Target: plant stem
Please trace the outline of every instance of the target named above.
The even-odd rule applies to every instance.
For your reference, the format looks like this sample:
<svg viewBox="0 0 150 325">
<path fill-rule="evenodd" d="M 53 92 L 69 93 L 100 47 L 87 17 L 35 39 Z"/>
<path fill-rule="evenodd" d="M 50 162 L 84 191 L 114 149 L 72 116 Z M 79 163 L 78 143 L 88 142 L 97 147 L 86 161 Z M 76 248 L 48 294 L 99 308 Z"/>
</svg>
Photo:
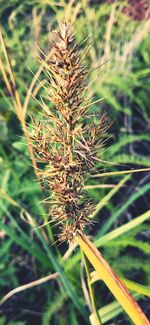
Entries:
<svg viewBox="0 0 150 325">
<path fill-rule="evenodd" d="M 95 315 L 96 321 L 97 319 L 97 324 L 102 325 L 102 323 L 96 307 L 94 293 L 91 282 L 91 278 L 89 269 L 85 254 L 84 253 L 82 249 L 81 250 L 82 257 L 86 272 L 87 278 L 87 280 L 89 291 L 93 312 Z"/>
<path fill-rule="evenodd" d="M 91 263 L 109 289 L 113 294 L 124 309 L 135 325 L 150 325 L 150 323 L 138 304 L 136 302 L 129 292 L 127 288 L 121 280 L 115 273 L 94 245 L 89 241 L 87 237 L 80 233 L 76 238 L 77 243 L 79 244 L 81 248 L 84 252 Z"/>
<path fill-rule="evenodd" d="M 6 86 L 11 97 L 15 108 L 16 109 L 16 113 L 18 118 L 21 123 L 22 128 L 27 142 L 28 148 L 32 162 L 37 181 L 39 185 L 40 190 L 42 190 L 42 186 L 40 178 L 38 174 L 38 168 L 35 159 L 32 146 L 30 140 L 29 133 L 26 125 L 24 113 L 23 115 L 23 108 L 18 90 L 17 91 L 17 87 L 14 75 L 9 57 L 7 51 L 5 43 L 1 30 L 0 31 L 0 41 L 6 62 L 8 70 L 8 72 L 10 76 L 11 82 L 9 82 L 7 75 L 0 57 L 0 69 L 2 73 Z"/>
</svg>

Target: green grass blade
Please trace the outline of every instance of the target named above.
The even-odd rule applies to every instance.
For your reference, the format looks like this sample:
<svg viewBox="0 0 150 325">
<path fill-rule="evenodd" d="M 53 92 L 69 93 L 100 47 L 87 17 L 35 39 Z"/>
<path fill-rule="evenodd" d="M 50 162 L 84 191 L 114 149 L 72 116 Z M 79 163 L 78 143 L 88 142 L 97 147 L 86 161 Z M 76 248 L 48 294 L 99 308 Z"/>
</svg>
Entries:
<svg viewBox="0 0 150 325">
<path fill-rule="evenodd" d="M 139 135 L 128 135 L 122 136 L 120 140 L 116 143 L 112 145 L 111 146 L 107 151 L 107 155 L 109 158 L 109 160 L 111 156 L 112 157 L 116 154 L 118 154 L 119 150 L 126 145 L 130 143 L 132 143 L 138 141 L 150 141 L 150 138 L 148 134 L 141 134 Z"/>
<path fill-rule="evenodd" d="M 82 304 L 80 302 L 79 298 L 76 293 L 71 284 L 67 278 L 66 275 L 61 266 L 54 256 L 52 252 L 48 247 L 45 241 L 40 233 L 40 230 L 37 229 L 36 232 L 38 237 L 42 244 L 44 249 L 47 253 L 47 255 L 54 268 L 58 273 L 64 289 L 67 293 L 67 294 L 72 300 L 77 309 L 78 309 L 86 321 L 87 319 L 88 321 L 88 316 L 86 311 Z"/>
<path fill-rule="evenodd" d="M 143 285 L 130 280 L 124 279 L 122 279 L 125 284 L 130 290 L 140 294 L 144 295 L 148 297 L 150 297 L 150 287 L 147 287 Z"/>
<path fill-rule="evenodd" d="M 124 225 L 119 227 L 105 235 L 99 238 L 94 242 L 97 248 L 98 247 L 105 245 L 105 243 L 109 242 L 109 241 L 119 237 L 120 236 L 130 231 L 144 222 L 150 218 L 150 210 L 130 221 Z"/>
<path fill-rule="evenodd" d="M 109 321 L 112 320 L 121 313 L 123 312 L 123 309 L 122 308 L 117 301 L 115 301 L 99 309 L 98 311 L 102 320 L 103 324 L 104 324 Z M 138 294 L 133 294 L 134 299 L 138 300 L 140 297 L 140 295 Z"/>
<path fill-rule="evenodd" d="M 2 229 L 17 245 L 21 247 L 31 255 L 32 255 L 44 265 L 48 267 L 52 266 L 51 265 L 49 262 L 49 261 L 45 255 L 39 247 L 35 246 L 35 245 L 33 242 L 31 246 L 31 244 L 30 241 L 26 241 L 25 239 L 18 235 L 18 233 L 14 231 L 10 225 L 8 225 L 2 224 L 4 223 L 0 221 L 0 229 Z"/>
<path fill-rule="evenodd" d="M 149 159 L 143 156 L 137 155 L 130 155 L 132 156 L 125 154 L 122 154 L 112 157 L 111 162 L 114 162 L 120 164 L 133 164 L 142 166 L 149 167 L 150 164 Z"/>
<path fill-rule="evenodd" d="M 129 232 L 143 223 L 150 218 L 150 210 L 132 220 L 125 224 L 126 225 L 121 226 L 105 235 L 95 240 L 94 243 L 96 247 L 100 247 L 103 246 L 111 240 L 115 239 L 124 234 L 127 232 Z M 69 260 L 65 262 L 65 269 L 68 271 L 74 267 L 79 261 L 81 257 L 79 252 L 78 252 Z"/>
<path fill-rule="evenodd" d="M 114 222 L 115 221 L 119 218 L 122 213 L 132 204 L 141 196 L 145 194 L 149 189 L 150 191 L 150 184 L 147 184 L 143 186 L 144 187 L 138 190 L 140 191 L 133 193 L 129 199 L 119 208 L 118 209 L 108 220 L 101 229 L 98 234 L 97 237 L 98 238 L 107 232 L 108 230 Z"/>
<path fill-rule="evenodd" d="M 121 279 L 124 283 L 128 289 L 132 291 L 148 297 L 150 297 L 150 287 L 145 286 L 147 285 L 140 284 L 134 281 L 129 280 L 125 278 L 120 277 L 122 278 Z M 97 281 L 101 280 L 101 278 L 98 273 L 98 272 L 95 271 L 91 273 L 91 282 L 92 284 Z"/>
<path fill-rule="evenodd" d="M 104 196 L 96 206 L 93 213 L 88 217 L 90 218 L 94 218 L 97 214 L 103 207 L 118 191 L 129 179 L 130 177 L 130 175 L 128 175 L 124 177 L 117 185 L 117 186 L 110 191 L 109 192 L 108 194 Z"/>
</svg>

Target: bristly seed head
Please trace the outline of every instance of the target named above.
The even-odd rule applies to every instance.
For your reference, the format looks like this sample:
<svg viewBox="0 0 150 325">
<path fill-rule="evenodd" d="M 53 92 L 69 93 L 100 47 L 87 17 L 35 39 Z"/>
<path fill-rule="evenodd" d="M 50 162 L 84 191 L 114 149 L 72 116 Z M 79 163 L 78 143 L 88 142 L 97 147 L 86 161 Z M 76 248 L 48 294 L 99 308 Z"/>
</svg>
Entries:
<svg viewBox="0 0 150 325">
<path fill-rule="evenodd" d="M 87 124 L 83 118 L 91 105 L 88 98 L 84 95 L 87 83 L 87 77 L 88 71 L 87 67 L 81 64 L 82 59 L 76 45 L 72 34 L 70 25 L 63 23 L 60 32 L 55 32 L 55 39 L 52 44 L 53 50 L 53 58 L 43 61 L 50 88 L 48 88 L 48 96 L 45 98 L 53 104 L 53 108 L 50 110 L 45 101 L 42 102 L 45 116 L 41 122 L 35 123 L 35 128 L 31 136 L 33 143 L 34 151 L 38 161 L 44 162 L 46 166 L 45 170 L 39 172 L 43 180 L 45 185 L 51 192 L 51 201 L 50 214 L 53 221 L 57 224 L 59 224 L 60 230 L 59 240 L 71 242 L 78 232 L 83 232 L 86 225 L 91 223 L 88 217 L 93 209 L 93 205 L 90 201 L 84 202 L 83 199 L 84 193 L 83 189 L 87 175 L 94 166 L 96 159 L 100 157 L 101 151 L 103 144 L 103 137 L 108 127 L 107 119 L 105 113 L 102 117 L 98 125 L 92 124 Z"/>
</svg>

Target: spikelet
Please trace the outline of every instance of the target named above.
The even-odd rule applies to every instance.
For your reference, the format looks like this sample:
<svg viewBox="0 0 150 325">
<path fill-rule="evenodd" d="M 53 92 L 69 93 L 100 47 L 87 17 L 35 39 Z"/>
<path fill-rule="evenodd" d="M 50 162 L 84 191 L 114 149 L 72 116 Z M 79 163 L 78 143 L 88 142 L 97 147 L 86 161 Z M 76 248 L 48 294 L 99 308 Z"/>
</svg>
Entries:
<svg viewBox="0 0 150 325">
<path fill-rule="evenodd" d="M 101 150 L 103 145 L 103 137 L 108 127 L 107 119 L 105 113 L 97 126 L 93 123 L 89 125 L 85 121 L 86 112 L 92 104 L 85 94 L 87 83 L 88 68 L 82 64 L 81 51 L 78 50 L 72 34 L 70 25 L 63 23 L 60 28 L 60 32 L 55 32 L 55 39 L 52 44 L 53 54 L 52 58 L 44 61 L 46 75 L 50 86 L 48 89 L 48 95 L 44 98 L 42 103 L 45 116 L 42 121 L 37 123 L 33 121 L 35 127 L 31 137 L 33 142 L 35 155 L 37 156 L 37 160 L 45 163 L 45 170 L 39 173 L 44 182 L 44 186 L 51 191 L 50 217 L 60 228 L 59 241 L 66 241 L 71 242 L 78 232 L 83 232 L 86 225 L 92 223 L 87 216 L 93 211 L 93 203 L 89 200 L 85 201 L 84 196 L 84 183 L 88 174 L 94 166 L 96 159 L 100 157 Z M 49 109 L 49 100 L 53 105 L 52 109 Z"/>
</svg>

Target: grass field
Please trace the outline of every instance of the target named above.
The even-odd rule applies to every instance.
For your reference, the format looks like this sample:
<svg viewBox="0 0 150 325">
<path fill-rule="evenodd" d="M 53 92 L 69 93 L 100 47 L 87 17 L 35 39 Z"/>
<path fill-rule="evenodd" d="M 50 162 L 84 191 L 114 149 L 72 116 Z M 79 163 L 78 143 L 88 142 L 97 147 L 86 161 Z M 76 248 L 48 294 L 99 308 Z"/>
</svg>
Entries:
<svg viewBox="0 0 150 325">
<path fill-rule="evenodd" d="M 0 325 L 30 325 L 101 324 L 94 321 L 92 304 L 87 281 L 86 266 L 91 278 L 95 309 L 101 319 L 102 324 L 133 324 L 120 305 L 97 275 L 92 267 L 81 253 L 77 245 L 68 251 L 68 243 L 58 244 L 58 228 L 50 224 L 49 205 L 42 202 L 51 195 L 48 190 L 41 190 L 36 174 L 37 168 L 42 168 L 40 164 L 36 163 L 29 137 L 32 132 L 32 119 L 40 120 L 42 110 L 40 104 L 45 93 L 46 77 L 43 71 L 43 66 L 38 58 L 51 55 L 52 30 L 59 28 L 59 23 L 65 20 L 73 25 L 76 42 L 86 47 L 84 61 L 89 71 L 87 92 L 94 102 L 89 111 L 96 123 L 105 111 L 111 124 L 106 134 L 107 140 L 102 155 L 102 162 L 97 162 L 95 171 L 88 178 L 85 185 L 87 196 L 91 198 L 95 205 L 95 209 L 91 217 L 94 222 L 91 227 L 87 227 L 85 233 L 101 252 L 111 266 L 124 282 L 141 307 L 146 316 L 149 317 L 150 291 L 150 259 L 149 227 L 150 209 L 149 205 L 150 177 L 150 112 L 149 104 L 150 90 L 150 50 L 150 19 L 145 0 L 142 8 L 146 8 L 145 16 L 129 15 L 129 1 L 107 1 L 62 1 L 38 0 L 28 1 L 12 0 L 8 1 L 0 0 L 0 23 L 1 27 L 0 44 L 0 211 Z"/>
</svg>

